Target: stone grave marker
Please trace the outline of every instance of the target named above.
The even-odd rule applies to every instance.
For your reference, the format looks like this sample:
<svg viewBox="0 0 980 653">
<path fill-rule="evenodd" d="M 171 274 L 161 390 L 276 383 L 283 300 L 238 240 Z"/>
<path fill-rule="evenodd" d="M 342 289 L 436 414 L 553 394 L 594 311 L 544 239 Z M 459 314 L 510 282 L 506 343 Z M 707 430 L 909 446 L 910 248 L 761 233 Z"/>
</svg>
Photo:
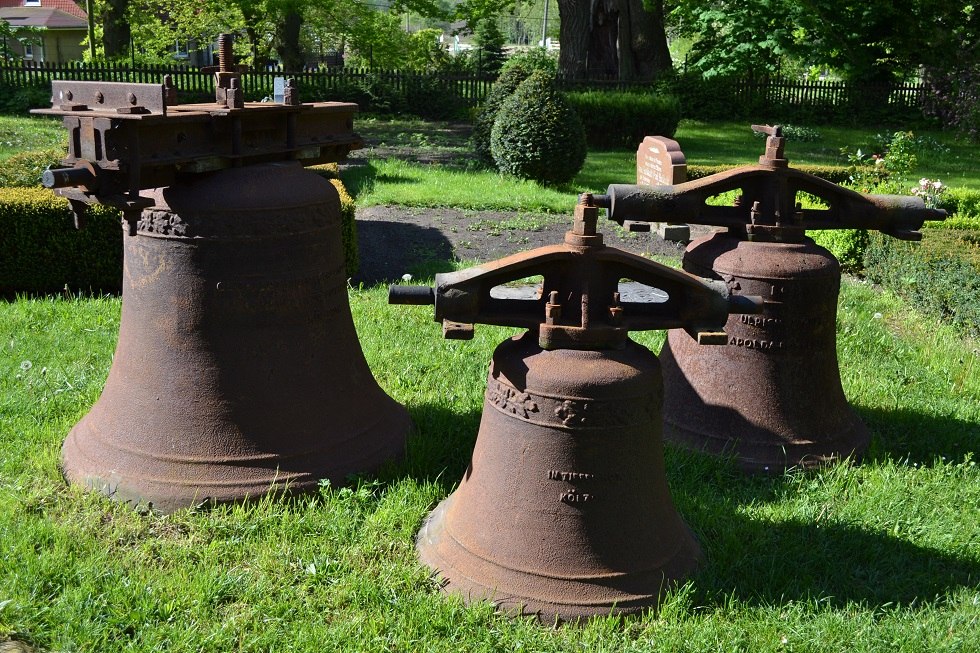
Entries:
<svg viewBox="0 0 980 653">
<path fill-rule="evenodd" d="M 680 184 L 686 181 L 686 159 L 677 141 L 661 136 L 646 136 L 637 150 L 637 184 L 655 186 Z M 658 232 L 664 239 L 679 242 L 686 242 L 690 240 L 690 227 L 685 224 L 658 223 Z M 648 229 L 648 223 L 632 223 L 624 226 L 632 231 L 642 224 Z"/>
</svg>

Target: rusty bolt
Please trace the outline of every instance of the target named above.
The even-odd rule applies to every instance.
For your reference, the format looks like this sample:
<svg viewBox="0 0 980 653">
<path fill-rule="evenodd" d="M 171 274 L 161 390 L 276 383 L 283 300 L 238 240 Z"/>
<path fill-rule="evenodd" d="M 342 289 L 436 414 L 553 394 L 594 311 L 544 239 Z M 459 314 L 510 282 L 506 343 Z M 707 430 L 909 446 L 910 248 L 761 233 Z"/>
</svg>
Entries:
<svg viewBox="0 0 980 653">
<path fill-rule="evenodd" d="M 549 295 L 548 303 L 546 304 L 545 319 L 546 324 L 553 325 L 561 316 L 561 306 L 558 302 L 558 291 L 551 291 Z"/>
<path fill-rule="evenodd" d="M 232 47 L 233 43 L 231 34 L 219 34 L 218 41 L 219 68 L 220 72 L 230 72 L 232 67 L 233 57 Z"/>
</svg>

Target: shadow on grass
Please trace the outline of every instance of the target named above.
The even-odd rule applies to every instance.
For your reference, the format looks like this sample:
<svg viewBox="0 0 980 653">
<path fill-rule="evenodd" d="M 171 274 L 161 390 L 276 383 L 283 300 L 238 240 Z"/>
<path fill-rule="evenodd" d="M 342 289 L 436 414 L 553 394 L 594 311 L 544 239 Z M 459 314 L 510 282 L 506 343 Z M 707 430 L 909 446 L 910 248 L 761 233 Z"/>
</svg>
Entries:
<svg viewBox="0 0 980 653">
<path fill-rule="evenodd" d="M 453 247 L 439 229 L 392 221 L 357 221 L 358 242 L 360 266 L 357 274 L 352 277 L 352 282 L 373 285 L 380 282 L 400 280 L 405 272 L 417 277 L 425 277 L 433 274 L 453 270 Z"/>
<path fill-rule="evenodd" d="M 458 484 L 469 464 L 479 428 L 481 417 L 481 411 L 457 412 L 436 404 L 422 404 L 409 409 L 415 428 L 408 442 L 405 460 L 391 467 L 388 474 L 391 480 L 408 477 L 421 481 L 437 483 L 447 495 Z"/>
<path fill-rule="evenodd" d="M 980 562 L 951 555 L 903 540 L 881 531 L 872 531 L 841 523 L 789 521 L 767 522 L 719 510 L 703 512 L 695 510 L 685 516 L 698 532 L 708 560 L 694 581 L 707 603 L 724 606 L 732 597 L 751 604 L 768 605 L 797 601 L 818 601 L 840 609 L 853 602 L 869 606 L 904 605 L 939 600 L 945 592 L 962 587 L 975 587 L 980 580 Z"/>
<path fill-rule="evenodd" d="M 927 415 L 904 409 L 893 410 L 859 407 L 857 411 L 873 434 L 873 439 L 864 459 L 867 463 L 888 460 L 905 465 L 931 466 L 940 461 L 960 462 L 968 455 L 980 461 L 980 423 L 962 421 L 957 419 Z"/>
</svg>

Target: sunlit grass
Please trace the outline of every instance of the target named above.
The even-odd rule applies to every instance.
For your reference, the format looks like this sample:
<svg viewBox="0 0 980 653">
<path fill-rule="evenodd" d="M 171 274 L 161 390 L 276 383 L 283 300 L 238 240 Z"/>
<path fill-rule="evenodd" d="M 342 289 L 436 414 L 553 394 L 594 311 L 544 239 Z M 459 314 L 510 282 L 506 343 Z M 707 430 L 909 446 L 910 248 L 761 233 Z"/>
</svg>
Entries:
<svg viewBox="0 0 980 653">
<path fill-rule="evenodd" d="M 328 486 L 312 497 L 158 516 L 142 514 L 63 484 L 57 468 L 61 440 L 99 394 L 110 363 L 118 323 L 119 299 L 25 299 L 0 305 L 0 579 L 0 636 L 30 641 L 40 650 L 225 651 L 684 651 L 970 651 L 980 639 L 980 368 L 978 345 L 920 317 L 900 302 L 861 283 L 845 282 L 837 325 L 844 390 L 873 433 L 871 449 L 860 465 L 838 464 L 813 473 L 761 478 L 744 476 L 725 462 L 667 448 L 667 470 L 674 501 L 705 547 L 706 563 L 688 584 L 669 594 L 660 613 L 622 622 L 612 619 L 554 629 L 496 615 L 485 603 L 468 608 L 441 595 L 413 554 L 413 537 L 424 515 L 461 479 L 477 432 L 489 357 L 495 345 L 516 330 L 478 325 L 472 341 L 443 341 L 430 307 L 388 306 L 384 287 L 350 290 L 348 294 L 362 347 L 380 386 L 408 408 L 417 426 L 406 460 L 347 489 Z M 651 332 L 636 338 L 657 349 L 663 334 Z"/>
<path fill-rule="evenodd" d="M 45 117 L 0 115 L 0 162 L 12 155 L 25 150 L 42 150 L 57 147 L 63 147 L 67 141 L 67 133 L 58 119 Z"/>
</svg>

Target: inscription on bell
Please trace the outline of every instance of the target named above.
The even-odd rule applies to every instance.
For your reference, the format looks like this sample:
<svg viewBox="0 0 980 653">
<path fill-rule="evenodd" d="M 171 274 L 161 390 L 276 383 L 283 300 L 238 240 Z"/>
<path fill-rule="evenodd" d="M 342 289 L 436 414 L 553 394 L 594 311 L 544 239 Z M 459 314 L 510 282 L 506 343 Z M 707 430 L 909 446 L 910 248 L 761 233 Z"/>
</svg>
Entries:
<svg viewBox="0 0 980 653">
<path fill-rule="evenodd" d="M 554 470 L 549 470 L 548 474 L 548 478 L 552 480 L 571 481 L 591 480 L 595 478 L 593 474 L 589 473 Z"/>
<path fill-rule="evenodd" d="M 755 339 L 732 337 L 729 342 L 730 345 L 743 347 L 751 349 L 768 350 L 780 350 L 785 348 L 785 344 L 783 341 Z"/>
<path fill-rule="evenodd" d="M 783 320 L 779 318 L 774 318 L 755 315 L 741 315 L 739 320 L 744 324 L 760 327 L 778 326 L 783 324 Z"/>
<path fill-rule="evenodd" d="M 574 504 L 580 504 L 589 502 L 594 500 L 594 495 L 587 493 L 583 493 L 576 491 L 571 491 L 560 493 L 559 498 L 563 503 Z"/>
</svg>

